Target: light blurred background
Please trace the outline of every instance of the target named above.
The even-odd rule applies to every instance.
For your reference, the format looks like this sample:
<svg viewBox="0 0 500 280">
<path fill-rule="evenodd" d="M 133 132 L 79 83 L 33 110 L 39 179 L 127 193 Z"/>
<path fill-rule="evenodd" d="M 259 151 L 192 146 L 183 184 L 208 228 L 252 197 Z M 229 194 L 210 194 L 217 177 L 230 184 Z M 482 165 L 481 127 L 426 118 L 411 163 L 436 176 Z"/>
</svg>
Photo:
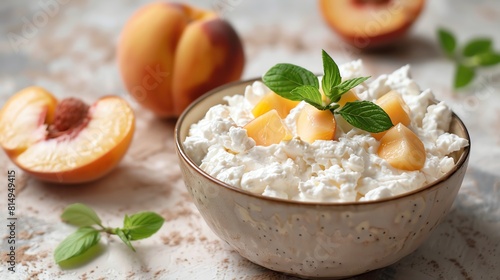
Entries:
<svg viewBox="0 0 500 280">
<path fill-rule="evenodd" d="M 427 0 L 422 13 L 406 37 L 394 48 L 381 51 L 362 51 L 343 42 L 327 25 L 321 15 L 317 1 L 293 0 L 196 0 L 181 2 L 208 9 L 215 9 L 232 24 L 243 41 L 246 57 L 243 79 L 259 77 L 274 64 L 281 62 L 295 63 L 318 73 L 322 71 L 321 49 L 325 49 L 339 64 L 361 58 L 365 66 L 365 74 L 373 76 L 391 72 L 410 63 L 412 75 L 422 89 L 431 88 L 438 99 L 447 101 L 466 124 L 472 136 L 472 153 L 469 170 L 457 202 L 457 208 L 422 248 L 396 265 L 386 269 L 368 279 L 499 279 L 500 271 L 498 266 L 500 235 L 500 115 L 500 66 L 479 71 L 477 77 L 471 86 L 459 91 L 453 89 L 454 64 L 441 51 L 437 38 L 437 28 L 444 27 L 454 32 L 460 44 L 474 37 L 489 37 L 493 39 L 495 49 L 500 50 L 500 2 L 495 0 Z M 38 85 L 46 88 L 58 97 L 77 96 L 90 103 L 101 95 L 116 94 L 127 98 L 137 112 L 138 130 L 133 143 L 148 141 L 140 134 L 151 128 L 158 130 L 158 135 L 173 130 L 173 123 L 161 123 L 129 97 L 121 81 L 116 60 L 116 47 L 121 30 L 127 20 L 138 8 L 152 1 L 44 0 L 6 0 L 0 2 L 0 106 L 16 92 L 29 85 Z M 171 266 L 177 265 L 184 270 L 167 267 L 159 279 L 187 279 L 188 275 L 220 279 L 229 279 L 246 275 L 266 277 L 261 279 L 281 279 L 286 277 L 262 270 L 250 264 L 234 269 L 243 260 L 224 246 L 213 260 L 197 255 L 190 255 L 188 248 L 206 252 L 207 248 L 192 244 L 184 248 L 166 249 L 171 259 L 189 257 L 194 261 L 187 263 L 167 262 Z M 29 189 L 20 203 L 32 204 L 47 192 L 52 202 L 61 204 L 78 199 L 93 201 L 91 193 L 80 194 L 76 191 L 56 191 L 50 187 L 45 186 L 37 190 Z M 176 163 L 173 147 L 152 143 L 152 147 L 171 162 L 163 162 L 160 157 L 145 163 L 157 164 L 158 168 L 133 165 L 134 172 L 148 176 L 154 172 L 159 179 L 151 179 L 149 184 L 153 186 L 164 178 L 161 171 Z M 53 230 L 58 228 L 58 219 L 38 218 L 36 213 L 28 213 L 31 219 L 48 223 Z M 159 136 L 152 139 L 172 143 L 171 132 L 166 133 L 167 140 Z M 152 152 L 143 147 L 131 150 L 133 154 Z M 3 154 L 0 161 L 5 169 L 11 165 Z M 118 271 L 115 279 L 124 279 L 127 273 Z M 40 211 L 55 208 L 40 203 Z M 72 273 L 82 275 L 89 267 L 85 267 Z M 55 266 L 46 275 L 55 275 L 59 272 Z M 119 172 L 110 177 L 122 182 Z M 54 235 L 49 235 L 45 239 L 54 244 Z M 200 230 L 205 234 L 210 234 L 206 226 Z M 27 185 L 39 185 L 27 179 Z M 174 188 L 183 188 L 182 183 L 177 183 Z M 474 247 L 466 246 L 473 239 Z M 124 164 L 130 163 L 135 158 L 131 157 Z M 111 197 L 114 191 L 103 195 Z M 411 275 L 406 278 L 397 278 L 402 275 Z M 190 222 L 180 219 L 179 224 Z M 178 172 L 177 167 L 173 167 L 173 173 Z M 110 178 L 106 184 L 114 184 Z M 70 276 L 63 273 L 62 278 Z"/>
</svg>

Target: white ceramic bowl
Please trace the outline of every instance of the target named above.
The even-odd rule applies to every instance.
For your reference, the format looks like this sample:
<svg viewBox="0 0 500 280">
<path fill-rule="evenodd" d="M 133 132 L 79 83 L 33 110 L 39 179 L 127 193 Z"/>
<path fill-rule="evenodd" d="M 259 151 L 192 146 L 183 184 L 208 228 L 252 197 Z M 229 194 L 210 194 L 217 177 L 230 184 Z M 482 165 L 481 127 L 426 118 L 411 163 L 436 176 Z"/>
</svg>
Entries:
<svg viewBox="0 0 500 280">
<path fill-rule="evenodd" d="M 223 102 L 222 98 L 228 95 L 243 94 L 246 86 L 255 80 L 227 84 L 209 92 L 193 103 L 179 118 L 175 129 L 176 145 L 185 184 L 203 218 L 214 232 L 247 259 L 266 268 L 297 276 L 309 278 L 341 278 L 363 273 L 393 264 L 416 249 L 426 240 L 450 209 L 461 185 L 467 166 L 470 150 L 469 146 L 454 154 L 457 163 L 454 168 L 439 180 L 418 190 L 394 197 L 377 201 L 342 203 L 317 203 L 293 201 L 262 196 L 231 186 L 212 177 L 199 168 L 184 150 L 183 143 L 192 124 L 202 119 L 209 108 Z M 450 130 L 457 135 L 470 140 L 467 130 L 461 120 L 453 113 Z"/>
</svg>

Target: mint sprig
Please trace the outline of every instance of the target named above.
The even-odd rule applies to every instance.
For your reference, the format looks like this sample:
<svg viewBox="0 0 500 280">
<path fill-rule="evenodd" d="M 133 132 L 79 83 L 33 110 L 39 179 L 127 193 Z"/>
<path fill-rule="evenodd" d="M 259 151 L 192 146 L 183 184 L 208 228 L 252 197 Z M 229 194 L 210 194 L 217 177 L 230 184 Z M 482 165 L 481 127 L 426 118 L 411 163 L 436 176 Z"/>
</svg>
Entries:
<svg viewBox="0 0 500 280">
<path fill-rule="evenodd" d="M 437 32 L 440 45 L 443 50 L 449 58 L 455 62 L 455 71 L 453 85 L 455 89 L 463 88 L 471 83 L 475 78 L 477 70 L 481 68 L 500 64 L 500 52 L 493 50 L 493 41 L 489 38 L 474 38 L 466 42 L 462 48 L 459 48 L 455 35 L 448 30 L 441 28 Z"/>
<path fill-rule="evenodd" d="M 370 77 L 362 77 L 350 79 L 343 81 L 338 66 L 332 58 L 322 49 L 322 56 L 324 72 L 321 87 L 325 95 L 330 101 L 324 102 L 320 91 L 318 79 L 313 73 L 308 70 L 296 65 L 284 63 L 278 64 L 270 68 L 263 77 L 264 84 L 277 94 L 285 98 L 295 101 L 304 101 L 320 110 L 329 110 L 335 114 L 339 114 L 349 123 L 353 126 L 372 133 L 376 133 L 384 131 L 392 127 L 393 125 L 390 118 L 384 110 L 372 102 L 368 101 L 361 101 L 349 102 L 341 108 L 337 103 L 345 93 L 367 80 Z"/>
<path fill-rule="evenodd" d="M 149 237 L 155 233 L 162 227 L 164 220 L 161 216 L 153 212 L 142 212 L 129 216 L 125 215 L 123 228 L 117 228 L 105 227 L 95 211 L 86 205 L 79 203 L 68 205 L 61 215 L 61 219 L 65 222 L 79 227 L 77 231 L 70 235 L 59 244 L 55 250 L 54 257 L 56 263 L 60 264 L 65 261 L 83 254 L 93 247 L 99 242 L 102 232 L 112 235 L 117 235 L 131 250 L 135 250 L 130 241 L 143 239 Z"/>
</svg>

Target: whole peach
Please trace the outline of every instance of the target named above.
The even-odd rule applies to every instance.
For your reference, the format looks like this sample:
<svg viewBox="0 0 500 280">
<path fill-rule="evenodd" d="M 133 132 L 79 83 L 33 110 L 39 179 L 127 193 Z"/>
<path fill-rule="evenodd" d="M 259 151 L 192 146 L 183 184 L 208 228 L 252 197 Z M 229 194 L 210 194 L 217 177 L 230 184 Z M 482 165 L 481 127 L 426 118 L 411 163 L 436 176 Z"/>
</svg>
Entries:
<svg viewBox="0 0 500 280">
<path fill-rule="evenodd" d="M 194 8 L 184 4 L 164 3 L 154 3 L 145 6 L 136 12 L 128 21 L 123 29 L 118 45 L 118 60 L 120 72 L 125 85 L 130 94 L 141 104 L 161 117 L 177 117 L 196 98 L 213 88 L 240 78 L 244 67 L 244 55 L 242 43 L 236 32 L 228 22 L 218 17 L 215 13 Z"/>
</svg>

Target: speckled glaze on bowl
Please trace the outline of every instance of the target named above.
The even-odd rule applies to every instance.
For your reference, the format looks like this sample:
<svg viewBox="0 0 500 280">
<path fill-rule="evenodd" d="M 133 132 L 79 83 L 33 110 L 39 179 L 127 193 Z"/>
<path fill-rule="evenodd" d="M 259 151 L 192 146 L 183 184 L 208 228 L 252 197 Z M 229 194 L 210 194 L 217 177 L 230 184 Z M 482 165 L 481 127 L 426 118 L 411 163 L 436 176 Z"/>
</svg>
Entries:
<svg viewBox="0 0 500 280">
<path fill-rule="evenodd" d="M 338 203 L 322 203 L 300 202 L 261 196 L 233 187 L 212 177 L 199 168 L 185 152 L 182 144 L 188 134 L 190 125 L 202 119 L 210 107 L 222 103 L 224 96 L 244 93 L 245 87 L 255 80 L 227 84 L 206 94 L 192 104 L 178 119 L 175 134 L 177 151 L 185 184 L 203 218 L 214 232 L 247 259 L 269 269 L 305 278 L 341 278 L 356 275 L 390 265 L 417 249 L 428 237 L 432 231 L 449 211 L 461 185 L 467 166 L 470 150 L 469 146 L 454 154 L 457 164 L 449 173 L 439 180 L 421 189 L 392 198 L 370 202 Z M 457 116 L 453 115 L 450 130 L 462 137 L 471 140 L 463 123 Z"/>
</svg>

